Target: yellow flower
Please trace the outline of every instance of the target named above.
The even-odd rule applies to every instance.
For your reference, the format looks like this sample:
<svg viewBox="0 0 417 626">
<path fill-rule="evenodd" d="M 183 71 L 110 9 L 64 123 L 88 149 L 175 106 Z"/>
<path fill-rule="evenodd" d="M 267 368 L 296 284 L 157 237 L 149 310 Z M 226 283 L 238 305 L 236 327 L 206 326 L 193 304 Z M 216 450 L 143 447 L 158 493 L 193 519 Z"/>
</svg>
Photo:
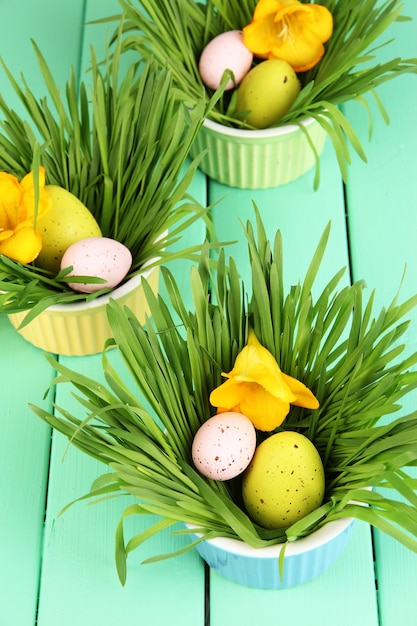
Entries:
<svg viewBox="0 0 417 626">
<path fill-rule="evenodd" d="M 28 173 L 19 183 L 17 178 L 11 174 L 4 172 L 0 172 L 0 254 L 22 263 L 29 263 L 37 257 L 42 247 L 41 235 L 35 230 L 35 194 L 33 172 Z M 45 172 L 42 166 L 39 172 L 39 199 L 37 217 L 43 216 L 49 209 L 49 199 L 45 190 Z"/>
<path fill-rule="evenodd" d="M 247 416 L 258 430 L 270 431 L 282 424 L 290 409 L 290 404 L 312 409 L 318 408 L 319 404 L 312 392 L 302 383 L 296 379 L 283 373 L 271 353 L 261 345 L 252 329 L 250 329 L 247 346 L 237 355 L 232 372 L 221 374 L 229 379 L 211 392 L 210 399 L 211 404 L 217 408 L 218 413 L 229 411 L 239 412 Z"/>
<path fill-rule="evenodd" d="M 297 0 L 259 0 L 254 13 L 252 23 L 243 28 L 243 41 L 247 48 L 256 56 L 266 59 L 280 59 L 289 63 L 296 72 L 307 71 L 316 65 L 324 55 L 325 49 L 323 44 L 331 37 L 333 30 L 333 16 L 327 8 L 318 4 L 301 3 Z"/>
</svg>

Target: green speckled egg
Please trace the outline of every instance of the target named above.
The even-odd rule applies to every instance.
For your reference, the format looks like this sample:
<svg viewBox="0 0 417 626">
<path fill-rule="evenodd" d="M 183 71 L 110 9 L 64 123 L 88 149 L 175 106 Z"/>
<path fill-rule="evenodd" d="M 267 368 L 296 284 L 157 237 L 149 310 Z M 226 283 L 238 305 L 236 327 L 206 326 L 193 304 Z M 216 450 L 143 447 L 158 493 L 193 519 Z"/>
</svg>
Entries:
<svg viewBox="0 0 417 626">
<path fill-rule="evenodd" d="M 268 529 L 286 528 L 317 508 L 322 504 L 325 488 L 325 472 L 319 453 L 311 441 L 303 435 L 292 431 L 286 431 L 272 435 L 258 446 L 251 462 L 243 477 L 242 484 L 242 495 L 248 514 L 254 522 Z"/>
<path fill-rule="evenodd" d="M 275 59 L 271 59 L 260 63 L 249 71 L 238 87 L 236 97 L 235 117 L 257 128 L 265 128 L 278 121 L 288 112 L 300 91 L 300 83 L 295 72 L 286 61 Z"/>
<path fill-rule="evenodd" d="M 59 272 L 61 260 L 66 250 L 73 244 L 82 239 L 93 237 L 102 237 L 101 229 L 93 216 L 85 205 L 75 196 L 65 189 L 55 185 L 46 185 L 45 188 L 51 203 L 50 211 L 37 221 L 37 229 L 42 237 L 42 249 L 36 261 L 37 266 L 55 273 Z"/>
</svg>

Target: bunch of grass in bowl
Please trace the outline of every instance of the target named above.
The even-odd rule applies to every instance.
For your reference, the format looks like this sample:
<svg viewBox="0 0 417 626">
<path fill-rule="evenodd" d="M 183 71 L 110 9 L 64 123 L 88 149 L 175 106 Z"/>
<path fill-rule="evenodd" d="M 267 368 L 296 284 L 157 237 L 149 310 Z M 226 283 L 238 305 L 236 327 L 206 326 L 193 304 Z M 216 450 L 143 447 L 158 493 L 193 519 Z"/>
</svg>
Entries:
<svg viewBox="0 0 417 626">
<path fill-rule="evenodd" d="M 327 8 L 333 16 L 333 34 L 325 44 L 325 53 L 320 62 L 309 70 L 298 74 L 302 89 L 287 114 L 271 126 L 295 124 L 312 117 L 319 122 L 331 138 L 343 176 L 351 159 L 349 145 L 366 161 L 366 157 L 359 137 L 339 106 L 353 99 L 365 107 L 370 118 L 370 134 L 372 130 L 371 109 L 367 96 L 373 96 L 384 118 L 388 123 L 388 116 L 377 92 L 380 85 L 404 73 L 417 73 L 417 60 L 388 55 L 392 39 L 389 33 L 394 22 L 408 20 L 403 14 L 404 5 L 401 0 L 368 0 L 360 2 L 347 2 L 343 0 L 321 0 L 319 4 Z M 240 30 L 251 23 L 258 0 L 210 0 L 204 3 L 185 0 L 118 0 L 124 14 L 112 17 L 121 23 L 125 35 L 123 49 L 137 51 L 141 58 L 154 57 L 161 67 L 168 62 L 172 70 L 175 84 L 186 102 L 196 105 L 202 97 L 211 98 L 213 91 L 205 87 L 198 70 L 198 62 L 202 51 L 209 41 L 225 31 Z M 251 129 L 248 125 L 234 116 L 234 90 L 223 93 L 209 115 L 210 119 L 223 125 Z M 309 0 L 301 0 L 305 4 L 310 4 Z"/>
<path fill-rule="evenodd" d="M 97 60 L 94 49 L 91 50 L 91 67 L 86 79 L 78 83 L 73 70 L 62 93 L 54 79 L 43 56 L 34 42 L 34 49 L 44 81 L 45 95 L 37 98 L 25 80 L 17 81 L 4 64 L 3 69 L 20 102 L 23 113 L 18 113 L 9 106 L 4 96 L 0 96 L 0 169 L 20 179 L 32 169 L 37 172 L 41 164 L 46 170 L 46 183 L 63 187 L 81 200 L 97 221 L 103 234 L 124 244 L 132 252 L 133 263 L 125 281 L 140 272 L 143 266 L 155 259 L 157 263 L 179 256 L 192 258 L 201 245 L 174 252 L 170 246 L 180 239 L 184 230 L 200 217 L 211 228 L 207 210 L 187 193 L 199 159 L 187 161 L 190 148 L 207 112 L 206 104 L 202 102 L 190 112 L 174 92 L 172 71 L 151 60 L 128 64 L 122 62 L 120 41 L 102 63 Z M 24 264 L 0 255 L 0 311 L 7 313 L 29 311 L 25 324 L 48 306 L 95 298 L 108 290 L 101 290 L 89 295 L 75 292 L 69 287 L 65 270 L 57 274 L 37 267 L 36 263 Z"/>
<path fill-rule="evenodd" d="M 257 548 L 303 538 L 334 519 L 351 517 L 367 521 L 417 552 L 417 500 L 414 480 L 405 469 L 417 462 L 417 412 L 390 419 L 400 407 L 399 400 L 417 387 L 417 353 L 404 357 L 400 340 L 408 326 L 407 315 L 417 303 L 417 296 L 399 305 L 396 300 L 374 317 L 372 297 L 364 304 L 364 283 L 345 284 L 342 270 L 336 273 L 315 298 L 315 282 L 325 250 L 330 228 L 326 228 L 303 281 L 286 289 L 283 276 L 284 251 L 280 231 L 270 244 L 257 212 L 257 235 L 251 222 L 244 227 L 253 279 L 247 292 L 232 256 L 227 263 L 222 249 L 215 274 L 210 267 L 209 249 L 203 250 L 198 267 L 192 267 L 189 283 L 194 305 L 190 311 L 170 270 L 161 268 L 168 297 L 156 296 L 144 285 L 153 320 L 142 326 L 130 310 L 123 310 L 113 300 L 108 307 L 108 315 L 114 336 L 108 346 L 116 345 L 127 368 L 115 369 L 103 352 L 104 385 L 52 361 L 58 371 L 57 384 L 71 383 L 85 416 L 71 414 L 63 407 L 55 406 L 55 414 L 33 406 L 36 414 L 83 452 L 106 464 L 110 470 L 94 482 L 86 499 L 127 494 L 138 499 L 128 506 L 116 531 L 116 559 L 120 580 L 126 580 L 126 557 L 150 536 L 181 521 L 192 525 L 201 535 L 199 541 L 216 537 L 233 537 Z M 193 438 L 198 428 L 216 412 L 209 402 L 210 393 L 222 382 L 222 372 L 230 371 L 239 352 L 246 345 L 249 327 L 272 354 L 283 371 L 307 384 L 320 402 L 320 407 L 313 411 L 294 406 L 279 430 L 294 430 L 307 436 L 315 445 L 323 461 L 326 479 L 324 504 L 287 528 L 267 529 L 253 522 L 244 510 L 241 497 L 241 477 L 222 482 L 203 477 L 193 466 L 191 451 Z M 145 531 L 125 541 L 123 520 L 129 515 L 157 514 L 161 519 Z"/>
</svg>

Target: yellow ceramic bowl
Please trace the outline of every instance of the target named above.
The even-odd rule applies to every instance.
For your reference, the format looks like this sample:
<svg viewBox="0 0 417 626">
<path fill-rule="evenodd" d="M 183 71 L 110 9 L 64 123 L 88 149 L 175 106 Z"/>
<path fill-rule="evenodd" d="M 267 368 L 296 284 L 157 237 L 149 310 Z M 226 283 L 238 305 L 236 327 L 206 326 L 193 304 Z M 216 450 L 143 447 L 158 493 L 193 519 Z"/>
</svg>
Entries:
<svg viewBox="0 0 417 626">
<path fill-rule="evenodd" d="M 212 179 L 232 187 L 254 189 L 274 187 L 286 184 L 298 178 L 311 169 L 316 162 L 314 152 L 305 133 L 298 125 L 290 125 L 274 128 L 255 130 L 245 130 L 227 127 L 206 119 L 191 149 L 191 154 L 195 156 L 207 149 L 199 168 Z M 322 153 L 327 135 L 319 123 L 311 117 L 301 122 L 319 156 Z"/>
<path fill-rule="evenodd" d="M 42 350 L 56 354 L 72 356 L 81 356 L 102 352 L 105 342 L 112 334 L 107 318 L 106 307 L 110 298 L 117 300 L 121 306 L 129 306 L 142 324 L 145 320 L 145 315 L 149 312 L 141 281 L 144 276 L 156 294 L 158 287 L 159 267 L 157 266 L 134 277 L 110 293 L 88 302 L 50 306 L 22 329 L 18 328 L 25 316 L 25 312 L 8 315 L 11 323 L 26 340 Z"/>
</svg>

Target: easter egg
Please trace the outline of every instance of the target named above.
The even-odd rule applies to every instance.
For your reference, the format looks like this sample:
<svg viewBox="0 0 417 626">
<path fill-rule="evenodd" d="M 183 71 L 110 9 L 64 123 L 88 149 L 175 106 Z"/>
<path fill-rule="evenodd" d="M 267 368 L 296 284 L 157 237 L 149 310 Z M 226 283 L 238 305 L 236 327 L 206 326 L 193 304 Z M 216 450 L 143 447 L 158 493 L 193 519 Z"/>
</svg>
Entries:
<svg viewBox="0 0 417 626">
<path fill-rule="evenodd" d="M 72 271 L 67 275 L 96 277 L 103 279 L 106 283 L 86 283 L 68 282 L 69 286 L 76 291 L 87 293 L 92 293 L 105 288 L 115 288 L 126 276 L 132 264 L 132 256 L 130 250 L 121 243 L 110 238 L 102 237 L 94 237 L 80 240 L 71 245 L 65 252 L 61 261 L 61 269 L 72 267 Z"/>
<path fill-rule="evenodd" d="M 55 273 L 59 272 L 61 260 L 68 247 L 78 240 L 90 237 L 100 237 L 102 233 L 100 228 L 94 217 L 85 205 L 74 195 L 65 189 L 55 185 L 47 185 L 45 189 L 51 201 L 51 208 L 41 219 L 37 220 L 37 229 L 42 238 L 42 249 L 36 260 L 37 266 Z"/>
<path fill-rule="evenodd" d="M 226 86 L 226 90 L 232 89 L 240 82 L 250 69 L 253 58 L 252 52 L 244 45 L 243 41 L 242 32 L 237 30 L 231 30 L 223 33 L 211 40 L 203 50 L 199 60 L 199 73 L 205 85 L 214 90 L 219 87 L 224 71 L 227 69 L 232 71 L 234 76 L 234 80 L 229 80 Z"/>
<path fill-rule="evenodd" d="M 237 89 L 235 110 L 234 115 L 237 119 L 245 121 L 255 128 L 265 128 L 279 121 L 290 109 L 300 91 L 300 84 L 296 74 L 292 68 L 287 62 L 277 59 L 271 59 L 260 63 L 249 71 L 242 81 Z"/>
<path fill-rule="evenodd" d="M 286 430 L 270 436 L 258 446 L 251 462 L 242 479 L 242 496 L 248 514 L 253 521 L 268 529 L 286 528 L 320 506 L 323 500 L 325 488 L 325 473 L 319 453 L 311 441 L 302 434 Z"/>
<path fill-rule="evenodd" d="M 222 481 L 229 480 L 239 475 L 247 468 L 254 454 L 256 443 L 256 431 L 251 421 L 242 414 L 234 412 L 225 412 L 214 416 L 202 424 L 195 435 L 192 446 L 192 458 L 195 466 L 201 474 L 209 478 Z"/>
</svg>

